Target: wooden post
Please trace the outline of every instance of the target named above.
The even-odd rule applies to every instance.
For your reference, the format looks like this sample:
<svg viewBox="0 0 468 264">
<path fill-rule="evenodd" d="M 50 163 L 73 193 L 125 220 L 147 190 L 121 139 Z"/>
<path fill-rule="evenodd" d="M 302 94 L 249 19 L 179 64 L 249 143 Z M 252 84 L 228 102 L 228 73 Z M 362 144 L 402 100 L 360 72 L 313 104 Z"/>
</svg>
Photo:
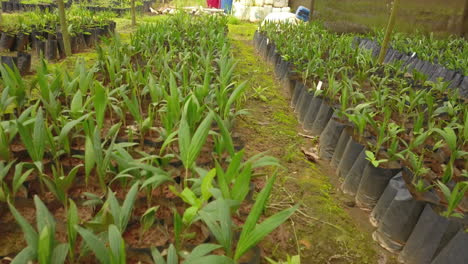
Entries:
<svg viewBox="0 0 468 264">
<path fill-rule="evenodd" d="M 388 23 L 386 30 L 384 39 L 381 48 L 380 53 L 378 59 L 378 64 L 382 64 L 386 55 L 391 36 L 392 33 L 394 28 L 396 16 L 397 11 L 399 3 L 400 0 L 394 0 L 392 9 Z"/>
<path fill-rule="evenodd" d="M 66 18 L 64 2 L 63 0 L 57 0 L 58 11 L 59 13 L 60 26 L 64 45 L 65 52 L 66 56 L 70 56 L 72 55 L 71 48 L 70 39 Z"/>
<path fill-rule="evenodd" d="M 311 18 L 313 14 L 315 9 L 315 0 L 310 0 L 310 16 Z"/>
<path fill-rule="evenodd" d="M 136 15 L 135 0 L 131 0 L 131 25 L 134 26 L 136 25 Z"/>
</svg>

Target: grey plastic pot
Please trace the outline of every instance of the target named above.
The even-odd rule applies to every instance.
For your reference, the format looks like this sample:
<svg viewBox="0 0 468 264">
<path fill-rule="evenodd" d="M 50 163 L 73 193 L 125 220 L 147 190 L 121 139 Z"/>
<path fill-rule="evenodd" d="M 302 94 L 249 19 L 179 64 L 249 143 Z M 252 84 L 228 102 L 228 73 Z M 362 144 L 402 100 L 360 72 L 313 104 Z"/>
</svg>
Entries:
<svg viewBox="0 0 468 264">
<path fill-rule="evenodd" d="M 310 134 L 315 135 L 320 135 L 323 131 L 331 118 L 334 112 L 334 110 L 331 106 L 326 103 L 322 103 L 314 121 L 313 125 L 309 131 Z"/>
<path fill-rule="evenodd" d="M 52 40 L 50 39 L 46 42 L 45 51 L 45 58 L 48 60 L 56 60 L 58 57 L 58 44 L 56 40 Z"/>
<path fill-rule="evenodd" d="M 325 128 L 321 134 L 319 138 L 319 156 L 324 160 L 331 160 L 336 147 L 340 136 L 342 132 L 346 126 L 343 122 L 340 121 L 336 113 L 335 112 Z"/>
<path fill-rule="evenodd" d="M 347 144 L 351 137 L 349 131 L 348 131 L 345 129 L 344 129 L 339 138 L 334 152 L 331 161 L 331 165 L 334 167 L 338 167 L 339 163 L 340 162 L 343 155 L 344 149 L 345 149 Z"/>
<path fill-rule="evenodd" d="M 294 93 L 294 91 L 296 80 L 290 77 L 288 73 L 287 72 L 288 77 L 284 78 L 283 79 L 281 82 L 284 90 L 287 92 L 290 97 L 292 97 Z"/>
<path fill-rule="evenodd" d="M 468 242 L 468 234 L 462 228 L 458 232 L 450 241 L 441 251 L 430 264 L 463 264 L 468 263 L 468 252 L 467 248 Z"/>
<path fill-rule="evenodd" d="M 399 255 L 398 260 L 401 262 L 409 264 L 426 264 L 431 263 L 431 260 L 436 256 L 437 252 L 440 252 L 457 233 L 461 226 L 460 223 L 449 219 L 438 214 L 430 204 L 426 204 L 423 211 L 408 240 L 405 246 Z"/>
<path fill-rule="evenodd" d="M 31 64 L 32 60 L 31 58 L 31 54 L 23 52 L 18 52 L 17 61 L 17 66 L 20 73 L 21 74 L 23 75 L 29 73 L 31 69 Z"/>
<path fill-rule="evenodd" d="M 299 116 L 300 109 L 302 108 L 302 104 L 306 103 L 305 102 L 305 99 L 307 91 L 306 87 L 305 87 L 299 91 L 299 93 L 296 104 L 295 105 L 294 111 L 296 114 L 297 119 Z"/>
<path fill-rule="evenodd" d="M 459 92 L 460 96 L 467 98 L 468 96 L 468 76 L 465 76 L 459 86 Z"/>
<path fill-rule="evenodd" d="M 315 96 L 312 100 L 308 107 L 306 115 L 303 122 L 303 128 L 307 133 L 312 134 L 311 131 L 322 104 L 323 104 L 327 103 L 321 97 Z"/>
<path fill-rule="evenodd" d="M 392 252 L 397 252 L 401 251 L 409 237 L 420 216 L 422 211 L 424 208 L 424 203 L 419 201 L 415 200 L 405 185 L 399 188 L 398 188 L 394 198 L 382 218 L 378 228 L 373 234 L 373 238 L 383 247 Z"/>
<path fill-rule="evenodd" d="M 363 145 L 358 142 L 352 137 L 351 136 L 347 143 L 343 152 L 340 162 L 339 161 L 337 172 L 338 176 L 343 178 L 347 175 L 357 159 L 358 155 L 363 151 L 364 147 Z"/>
<path fill-rule="evenodd" d="M 346 176 L 345 175 L 343 183 L 341 186 L 341 190 L 346 194 L 353 196 L 355 196 L 359 187 L 361 179 L 362 179 L 363 172 L 366 167 L 369 163 L 369 162 L 366 158 L 365 149 L 361 151 L 361 153 L 357 156 L 356 160 Z"/>
<path fill-rule="evenodd" d="M 384 192 L 378 201 L 376 205 L 372 211 L 369 217 L 370 222 L 374 227 L 378 227 L 381 221 L 388 209 L 391 203 L 400 189 L 404 188 L 405 184 L 406 184 L 404 180 L 401 171 L 391 179 Z"/>
<path fill-rule="evenodd" d="M 388 208 L 380 221 L 377 229 L 372 236 L 383 247 L 392 252 L 398 252 L 403 248 L 419 218 L 424 208 L 424 203 L 413 198 L 411 192 L 406 188 L 406 184 L 396 186 L 396 191 L 395 196 L 392 201 L 388 206 Z"/>
<path fill-rule="evenodd" d="M 301 94 L 305 88 L 304 84 L 303 83 L 299 81 L 295 81 L 294 90 L 293 97 L 292 95 L 291 101 L 291 105 L 290 103 L 291 108 L 295 109 L 296 106 L 301 95 Z"/>
<path fill-rule="evenodd" d="M 373 208 L 384 191 L 391 178 L 397 174 L 402 168 L 388 169 L 390 168 L 374 167 L 370 162 L 364 170 L 363 173 L 356 196 L 356 204 L 364 210 L 372 210 Z"/>
<path fill-rule="evenodd" d="M 298 110 L 298 119 L 300 123 L 303 123 L 304 120 L 309 108 L 310 104 L 311 104 L 314 97 L 314 93 L 309 91 L 306 90 L 308 89 L 305 89 L 306 91 L 303 95 L 304 98 L 301 105 L 298 107 L 300 107 Z"/>
</svg>

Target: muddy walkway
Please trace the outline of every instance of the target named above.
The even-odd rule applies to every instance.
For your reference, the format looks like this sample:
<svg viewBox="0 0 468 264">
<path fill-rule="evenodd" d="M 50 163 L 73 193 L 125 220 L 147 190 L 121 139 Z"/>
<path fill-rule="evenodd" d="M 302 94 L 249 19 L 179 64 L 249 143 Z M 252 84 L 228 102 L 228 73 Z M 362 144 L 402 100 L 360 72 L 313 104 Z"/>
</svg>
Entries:
<svg viewBox="0 0 468 264">
<path fill-rule="evenodd" d="M 290 222 L 271 235 L 263 243 L 262 248 L 266 256 L 272 256 L 276 259 L 285 259 L 287 255 L 293 256 L 300 254 L 303 263 L 395 263 L 394 258 L 383 251 L 373 242 L 371 236 L 372 228 L 365 213 L 354 207 L 354 204 L 340 193 L 334 171 L 319 161 L 315 163 L 306 159 L 301 149 L 311 150 L 317 144 L 316 140 L 301 136 L 302 131 L 289 104 L 286 93 L 275 79 L 272 66 L 256 55 L 252 42 L 253 34 L 257 25 L 247 24 L 230 25 L 230 36 L 233 42 L 233 52 L 238 61 L 237 70 L 241 77 L 249 81 L 245 100 L 242 108 L 248 109 L 249 115 L 241 116 L 236 124 L 235 133 L 244 143 L 249 156 L 265 151 L 269 154 L 279 159 L 284 167 L 280 172 L 269 210 L 273 212 L 298 203 L 301 205 L 300 210 Z"/>
</svg>

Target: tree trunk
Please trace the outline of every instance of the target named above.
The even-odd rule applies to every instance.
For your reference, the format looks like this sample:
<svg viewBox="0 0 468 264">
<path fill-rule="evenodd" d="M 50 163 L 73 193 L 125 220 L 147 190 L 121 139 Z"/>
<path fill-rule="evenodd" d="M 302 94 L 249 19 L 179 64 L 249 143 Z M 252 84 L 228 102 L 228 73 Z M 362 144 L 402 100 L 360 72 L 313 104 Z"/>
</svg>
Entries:
<svg viewBox="0 0 468 264">
<path fill-rule="evenodd" d="M 59 13 L 60 26 L 64 45 L 65 56 L 71 56 L 72 54 L 71 49 L 70 38 L 68 30 L 68 26 L 67 24 L 65 10 L 64 1 L 62 0 L 57 0 L 58 11 Z"/>
<path fill-rule="evenodd" d="M 399 3 L 400 0 L 394 0 L 393 5 L 392 11 L 390 15 L 390 16 L 386 30 L 384 39 L 381 48 L 380 53 L 378 59 L 378 64 L 382 64 L 386 55 L 390 40 L 394 27 L 395 23 L 396 15 Z"/>
<path fill-rule="evenodd" d="M 310 16 L 311 18 L 315 10 L 315 0 L 310 0 Z"/>
<path fill-rule="evenodd" d="M 136 25 L 136 15 L 135 0 L 131 0 L 131 18 L 132 20 L 131 25 L 134 26 Z"/>
<path fill-rule="evenodd" d="M 466 0 L 465 3 L 464 11 L 462 19 L 461 32 L 462 36 L 468 39 L 468 0 Z"/>
</svg>

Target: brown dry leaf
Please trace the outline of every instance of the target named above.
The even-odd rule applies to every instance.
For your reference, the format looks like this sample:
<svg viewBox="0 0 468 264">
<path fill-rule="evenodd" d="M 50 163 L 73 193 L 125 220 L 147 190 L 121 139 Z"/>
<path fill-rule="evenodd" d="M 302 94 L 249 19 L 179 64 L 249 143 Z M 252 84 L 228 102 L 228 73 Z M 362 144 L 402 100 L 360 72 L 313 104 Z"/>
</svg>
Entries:
<svg viewBox="0 0 468 264">
<path fill-rule="evenodd" d="M 312 246 L 309 240 L 305 239 L 301 239 L 303 240 L 299 240 L 299 244 L 303 245 L 306 249 L 310 249 Z"/>
<path fill-rule="evenodd" d="M 313 162 L 317 162 L 319 159 L 319 157 L 317 153 L 316 149 L 314 149 L 306 150 L 305 148 L 301 148 L 301 150 L 309 161 Z"/>
</svg>

